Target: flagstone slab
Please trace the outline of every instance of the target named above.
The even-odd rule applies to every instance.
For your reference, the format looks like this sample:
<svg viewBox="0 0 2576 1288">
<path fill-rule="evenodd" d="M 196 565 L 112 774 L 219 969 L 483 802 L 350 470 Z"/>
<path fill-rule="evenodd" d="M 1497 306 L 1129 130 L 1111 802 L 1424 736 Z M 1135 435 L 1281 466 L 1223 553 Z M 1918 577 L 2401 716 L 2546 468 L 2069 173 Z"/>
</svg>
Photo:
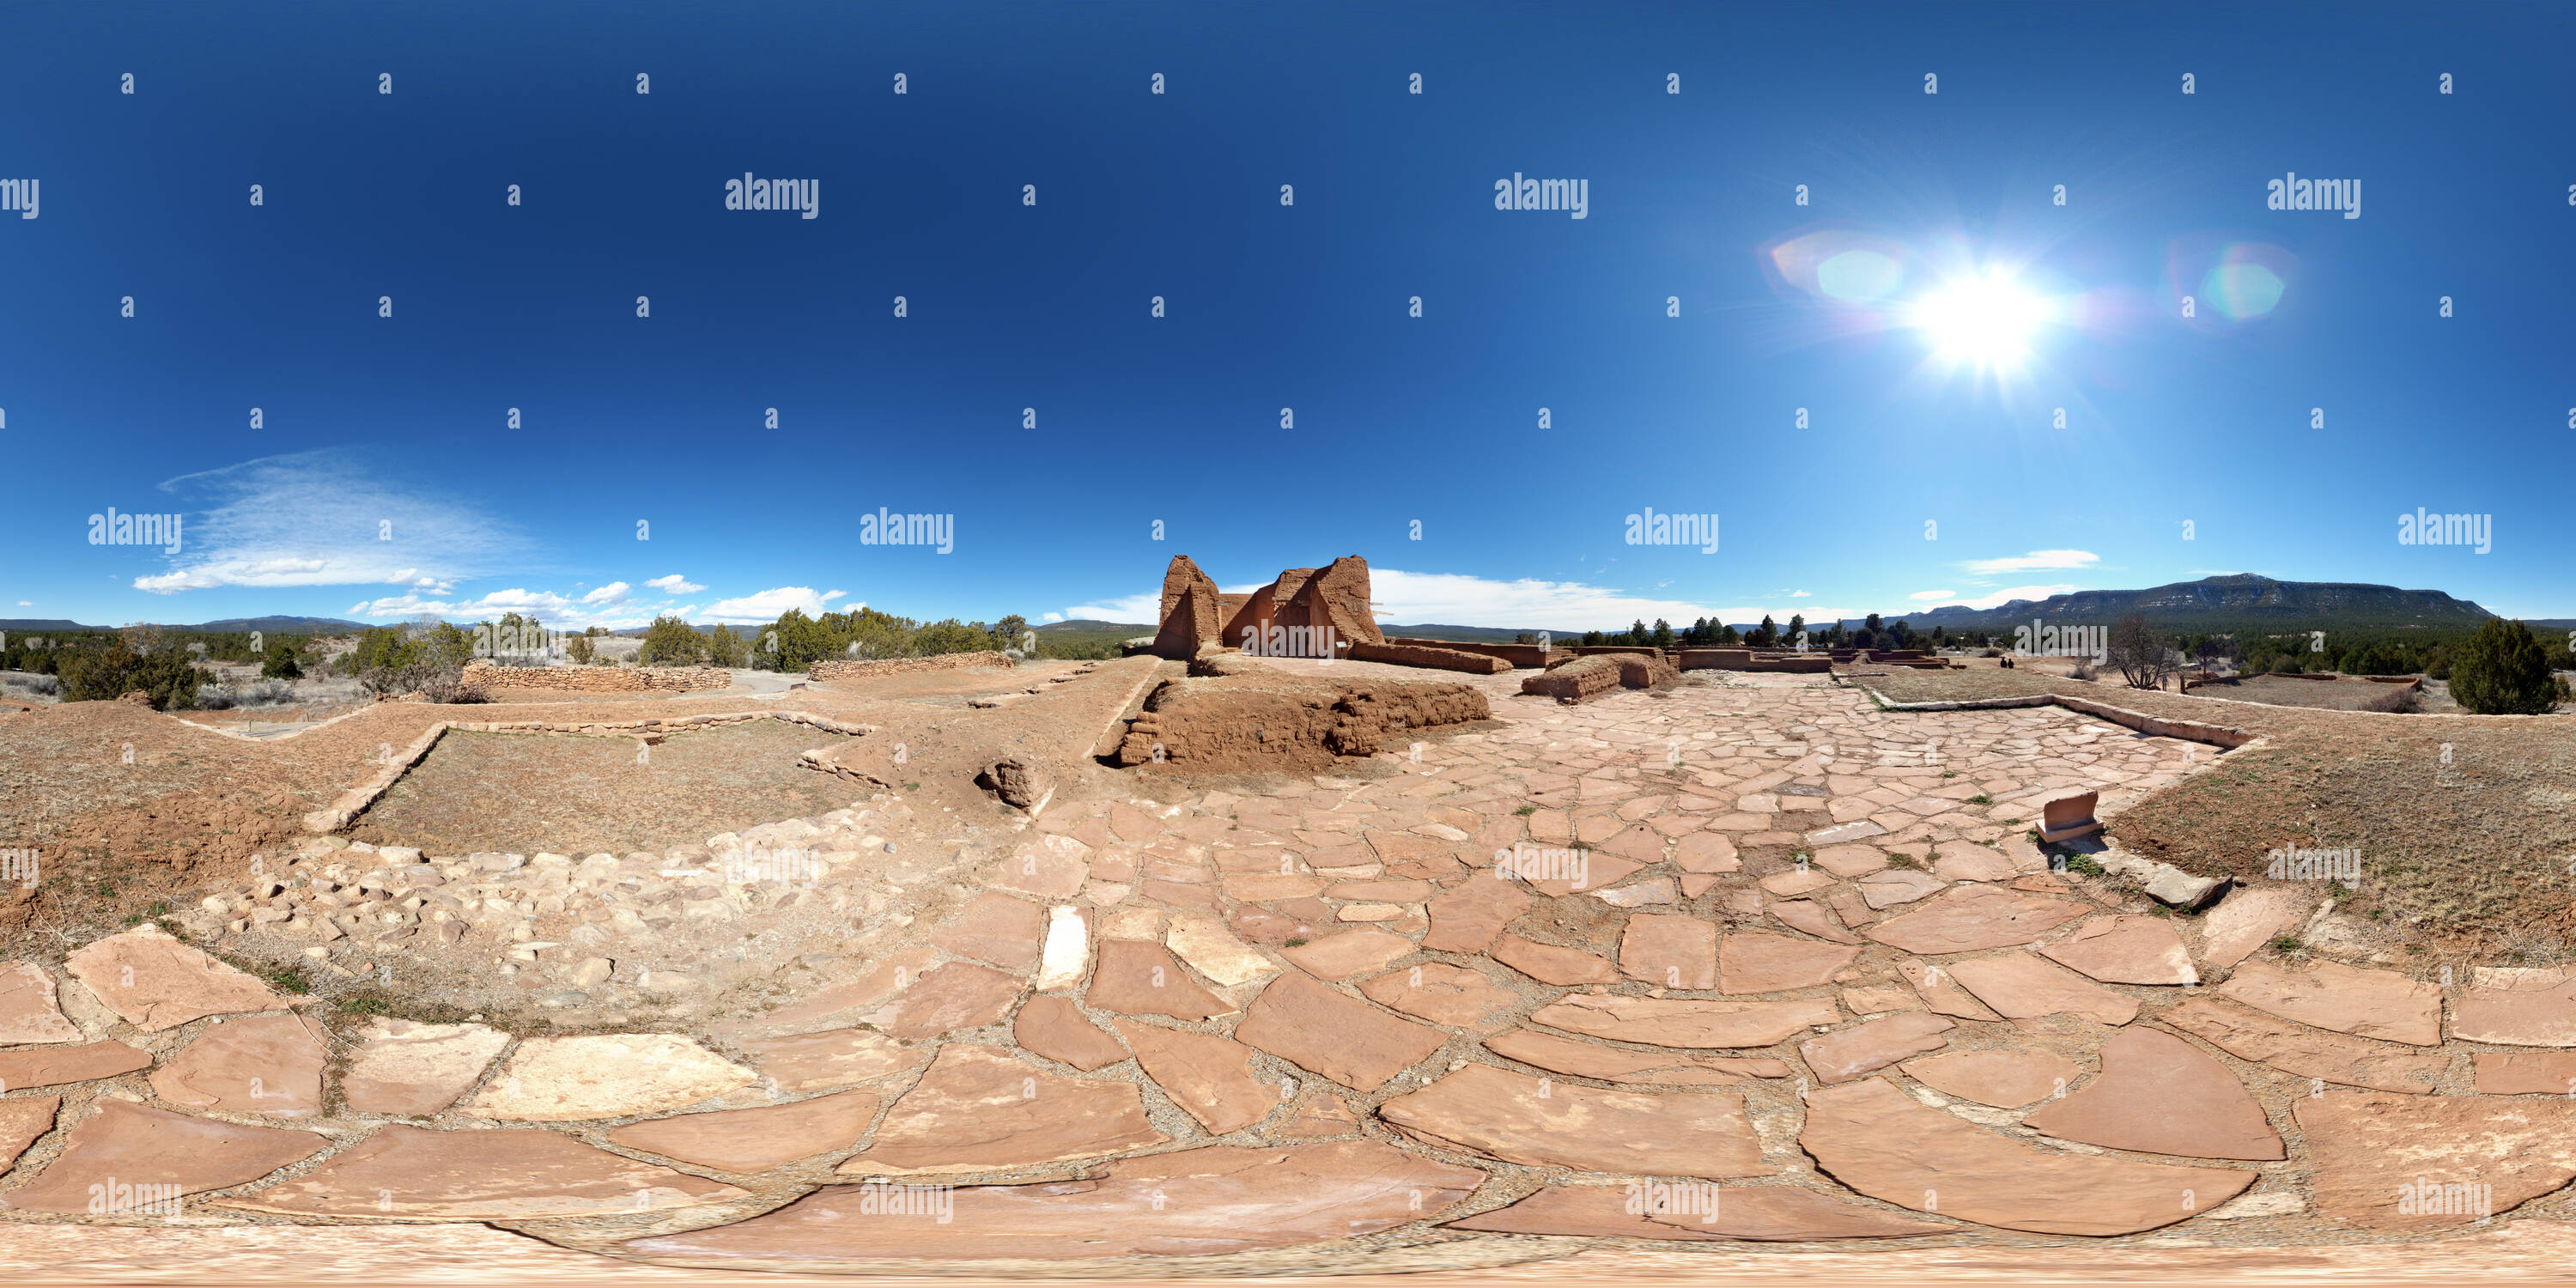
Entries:
<svg viewBox="0 0 2576 1288">
<path fill-rule="evenodd" d="M 1561 986 L 1612 983 L 1620 978 L 1618 971 L 1606 958 L 1579 949 L 1538 943 L 1515 935 L 1504 935 L 1494 946 L 1489 954 L 1492 959 L 1544 983 Z"/>
<path fill-rule="evenodd" d="M 2387 1230 L 2433 1230 L 2470 1224 L 2487 1214 L 2499 1215 L 2535 1197 L 2557 1191 L 2576 1178 L 2576 1102 L 2563 1099 L 2498 1099 L 2333 1091 L 2322 1097 L 2296 1097 L 2291 1104 L 2314 1164 L 2312 1189 L 2319 1214 Z"/>
<path fill-rule="evenodd" d="M 2499 1095 L 2548 1094 L 2576 1098 L 2576 1053 L 2548 1052 L 2520 1052 L 2498 1053 L 2483 1052 L 2475 1054 L 2475 1088 L 2480 1094 Z"/>
<path fill-rule="evenodd" d="M 1993 848 L 1967 841 L 1944 841 L 1935 846 L 1934 872 L 1946 881 L 2008 882 L 2019 874 L 2010 857 Z"/>
<path fill-rule="evenodd" d="M 511 1121 L 576 1121 L 666 1112 L 735 1090 L 756 1080 L 753 1071 L 719 1057 L 688 1038 L 666 1034 L 616 1034 L 523 1039 L 504 1064 L 461 1110 L 470 1116 Z"/>
<path fill-rule="evenodd" d="M 1716 925 L 1687 914 L 1638 913 L 1630 917 L 1622 933 L 1618 968 L 1629 978 L 1657 986 L 1693 990 L 1716 988 L 1718 976 L 1718 933 Z"/>
<path fill-rule="evenodd" d="M 1784 898 L 1804 895 L 1835 885 L 1837 880 L 1832 874 L 1814 868 L 1798 867 L 1762 877 L 1758 883 L 1763 890 L 1775 896 Z"/>
<path fill-rule="evenodd" d="M 2576 1048 L 2576 979 L 2556 970 L 2532 972 L 2518 978 L 2496 979 L 2496 972 L 2481 970 L 2472 986 L 2462 992 L 2452 1007 L 2451 1034 L 2456 1039 L 2502 1045 Z"/>
<path fill-rule="evenodd" d="M 1673 1186 L 1656 1183 L 1615 1187 L 1551 1185 L 1507 1207 L 1448 1222 L 1444 1228 L 1522 1234 L 1705 1241 L 1758 1241 L 1797 1242 L 1842 1239 L 1910 1237 L 1957 1233 L 1958 1227 L 1908 1219 L 1789 1186 Z M 1673 1207 L 1704 1207 L 1713 1197 L 1715 1212 L 1673 1211 Z"/>
<path fill-rule="evenodd" d="M 1129 1058 L 1129 1052 L 1065 998 L 1042 995 L 1025 1002 L 1014 1021 L 1014 1039 L 1024 1049 L 1088 1072 Z"/>
<path fill-rule="evenodd" d="M 2316 901 L 2315 896 L 2280 887 L 2234 890 L 2199 919 L 2202 961 L 2211 968 L 2231 968 L 2305 921 Z"/>
<path fill-rule="evenodd" d="M 910 1045 L 872 1030 L 850 1028 L 770 1039 L 742 1040 L 738 1044 L 756 1060 L 766 1084 L 783 1093 L 813 1092 L 838 1088 L 911 1070 L 927 1060 L 930 1050 L 924 1045 Z"/>
<path fill-rule="evenodd" d="M 1422 1158 L 1376 1141 L 1355 1140 L 1258 1148 L 1213 1146 L 1108 1163 L 1088 1179 L 1021 1185 L 961 1187 L 949 1194 L 947 1218 L 887 1216 L 905 1208 L 901 1192 L 863 1185 L 828 1186 L 778 1210 L 731 1225 L 633 1240 L 620 1247 L 641 1257 L 703 1265 L 792 1268 L 895 1260 L 1086 1259 L 1121 1256 L 1221 1255 L 1332 1242 L 1372 1234 L 1437 1215 L 1473 1192 L 1486 1179 L 1482 1172 Z"/>
<path fill-rule="evenodd" d="M 1280 1102 L 1275 1090 L 1260 1079 L 1254 1049 L 1223 1037 L 1163 1028 L 1123 1018 L 1111 1021 L 1134 1051 L 1143 1070 L 1171 1099 L 1213 1134 L 1222 1135 L 1259 1122 Z"/>
<path fill-rule="evenodd" d="M 2027 1019 L 2065 1013 L 2111 1026 L 2124 1025 L 2136 1018 L 2141 1005 L 2136 998 L 2097 985 L 2079 975 L 2026 952 L 2012 952 L 1989 957 L 1950 962 L 1945 969 L 1967 990 L 2000 1015 L 2010 1019 Z"/>
<path fill-rule="evenodd" d="M 1280 968 L 1264 955 L 1237 938 L 1215 917 L 1193 913 L 1175 914 L 1165 937 L 1166 946 L 1200 973 L 1221 986 L 1239 985 L 1277 972 Z"/>
<path fill-rule="evenodd" d="M 1506 1022 L 1519 1001 L 1518 995 L 1497 985 L 1481 971 L 1440 962 L 1426 962 L 1363 981 L 1358 987 L 1365 996 L 1391 1009 L 1445 1026 L 1488 1030 Z"/>
<path fill-rule="evenodd" d="M 856 1175 L 963 1172 L 1001 1169 L 1104 1155 L 1165 1143 L 1171 1139 L 1149 1125 L 1138 1088 L 1131 1082 L 1075 1079 L 1058 1075 L 989 1047 L 954 1045 L 943 1048 L 916 1084 L 888 1110 L 869 1149 L 839 1165 L 839 1173 Z"/>
<path fill-rule="evenodd" d="M 1092 848 L 1068 835 L 1048 834 L 1021 845 L 1014 854 L 1004 857 L 987 883 L 994 889 L 1015 891 L 1048 900 L 1068 899 L 1078 893 L 1088 875 Z"/>
<path fill-rule="evenodd" d="M 327 1033 L 312 1019 L 291 1013 L 249 1016 L 209 1025 L 148 1078 L 158 1098 L 176 1105 L 285 1118 L 312 1117 L 322 1108 L 322 1080 L 329 1053 Z"/>
<path fill-rule="evenodd" d="M 1023 972 L 1037 964 L 1047 927 L 1047 911 L 1039 905 L 1011 895 L 988 891 L 971 900 L 957 917 L 931 934 L 931 941 L 948 951 L 997 966 Z"/>
<path fill-rule="evenodd" d="M 1328 1087 L 1314 1085 L 1299 1094 L 1291 1105 L 1287 1118 L 1272 1131 L 1276 1138 L 1292 1140 L 1351 1135 L 1359 1131 L 1358 1119 L 1340 1096 Z"/>
<path fill-rule="evenodd" d="M 2448 1055 L 2425 1055 L 2338 1034 L 2321 1032 L 2205 996 L 2195 996 L 2156 1015 L 2158 1021 L 2198 1037 L 2242 1059 L 2262 1063 L 2295 1075 L 2342 1085 L 2409 1094 L 2430 1094 L 2452 1062 Z"/>
<path fill-rule="evenodd" d="M 1426 909 L 1431 927 L 1422 940 L 1422 948 L 1469 954 L 1485 951 L 1504 928 L 1537 902 L 1507 880 L 1480 871 L 1428 901 Z"/>
<path fill-rule="evenodd" d="M 1156 1014 L 1193 1022 L 1233 1012 L 1236 1006 L 1195 983 L 1172 954 L 1158 943 L 1107 939 L 1100 944 L 1091 983 L 1084 999 L 1090 1007 L 1132 1015 Z"/>
<path fill-rule="evenodd" d="M 1800 1143 L 1827 1176 L 1861 1193 L 1906 1208 L 1986 1225 L 2039 1233 L 2099 1236 L 2130 1234 L 2174 1224 L 2219 1205 L 2249 1187 L 2260 1175 L 2254 1171 L 2177 1166 L 2043 1150 L 2002 1137 L 1952 1115 L 1920 1104 L 1884 1079 L 1873 1078 L 1809 1092 Z"/>
<path fill-rule="evenodd" d="M 923 1040 L 959 1030 L 979 1028 L 999 1022 L 1028 985 L 1019 977 L 967 962 L 949 962 L 921 974 L 887 1005 L 865 1017 L 867 1022 L 898 1039 Z M 1103 960 L 1107 961 L 1109 945 L 1103 945 Z"/>
<path fill-rule="evenodd" d="M 833 982 L 747 1022 L 716 1026 L 723 1033 L 790 1032 L 811 1027 L 862 1007 L 872 1007 L 908 989 L 918 977 L 932 968 L 938 953 L 926 945 L 893 954 L 852 978 Z"/>
<path fill-rule="evenodd" d="M 1592 1037 L 1669 1047 L 1732 1049 L 1766 1048 L 1813 1027 L 1836 1024 L 1841 1018 L 1833 1001 L 1825 998 L 1785 1001 L 1727 1001 L 1644 998 L 1583 994 L 1570 996 L 1532 1013 L 1532 1022 Z"/>
<path fill-rule="evenodd" d="M 0 1173 L 5 1173 L 34 1141 L 53 1129 L 61 1101 L 59 1096 L 0 1099 Z"/>
<path fill-rule="evenodd" d="M 396 1220 L 520 1220 L 565 1218 L 668 1210 L 747 1197 L 739 1188 L 620 1156 L 551 1131 L 529 1129 L 431 1130 L 396 1123 L 325 1161 L 309 1173 L 222 1203 L 224 1207 L 282 1214 Z"/>
<path fill-rule="evenodd" d="M 1577 876 L 1527 881 L 1531 889 L 1552 898 L 1611 887 L 1640 869 L 1640 864 L 1595 850 L 1585 853 L 1583 871 Z"/>
<path fill-rule="evenodd" d="M 1851 843 L 1823 847 L 1813 854 L 1812 861 L 1815 866 L 1837 877 L 1848 879 L 1859 878 L 1887 868 L 1891 862 L 1885 851 L 1874 845 Z"/>
<path fill-rule="evenodd" d="M 2000 1108 L 2017 1108 L 2064 1092 L 2083 1073 L 2080 1066 L 2052 1053 L 2033 1049 L 1948 1051 L 1906 1060 L 1898 1065 L 1903 1072 L 1944 1095 Z"/>
<path fill-rule="evenodd" d="M 2086 913 L 2090 906 L 1983 883 L 1962 883 L 1924 901 L 1920 907 L 1867 929 L 1866 936 L 1912 954 L 1935 955 L 1974 951 L 2030 943 L 2042 933 Z"/>
<path fill-rule="evenodd" d="M 213 1015 L 286 1009 L 290 1004 L 257 979 L 184 944 L 149 921 L 135 929 L 95 941 L 71 953 L 64 963 L 69 974 L 129 1023 L 147 1032 L 159 1032 Z"/>
<path fill-rule="evenodd" d="M 2295 970 L 2264 959 L 2246 960 L 2216 993 L 2269 1014 L 2339 1033 L 2424 1046 L 2438 1045 L 2441 1039 L 2442 998 L 2440 988 L 2387 971 L 2361 969 L 2318 958 Z"/>
<path fill-rule="evenodd" d="M 1608 1090 L 1528 1076 L 1485 1065 L 1469 1065 L 1419 1090 L 1381 1103 L 1377 1114 L 1413 1138 L 1532 1166 L 1561 1166 L 1583 1171 L 1670 1176 L 1737 1177 L 1766 1174 L 1759 1143 L 1738 1096 L 1705 1092 L 1659 1094 Z"/>
<path fill-rule="evenodd" d="M 2287 1157 L 2282 1140 L 2272 1129 L 2263 1110 L 2228 1068 L 2183 1040 L 2156 1029 L 2134 1027 L 2113 1035 L 2100 1050 L 2101 1073 L 2086 1086 L 2024 1118 L 2024 1124 L 2054 1137 L 2121 1150 L 2201 1158 L 2270 1161 Z"/>
<path fill-rule="evenodd" d="M 1280 954 L 1297 967 L 1321 978 L 1336 981 L 1381 969 L 1417 950 L 1413 940 L 1379 930 L 1354 930 L 1326 936 L 1303 945 L 1283 948 Z"/>
<path fill-rule="evenodd" d="M 1775 935 L 1756 933 L 1727 934 L 1718 950 L 1719 992 L 1731 995 L 1767 993 L 1819 986 L 1856 959 L 1861 949 Z"/>
<path fill-rule="evenodd" d="M 1741 870 L 1740 855 L 1733 841 L 1721 832 L 1702 830 L 1684 835 L 1675 845 L 1672 862 L 1683 871 L 1702 875 L 1731 873 Z"/>
<path fill-rule="evenodd" d="M 1695 1086 L 1730 1086 L 1755 1078 L 1784 1078 L 1793 1071 L 1785 1061 L 1766 1057 L 1716 1057 L 1665 1051 L 1634 1051 L 1523 1028 L 1486 1038 L 1484 1046 L 1496 1054 L 1556 1073 L 1613 1082 Z"/>
<path fill-rule="evenodd" d="M 684 1114 L 625 1125 L 609 1133 L 611 1143 L 727 1173 L 752 1175 L 814 1155 L 845 1150 L 856 1146 L 875 1116 L 881 1100 L 872 1091 L 853 1090 L 787 1104 Z"/>
<path fill-rule="evenodd" d="M 0 964 L 0 1045 L 71 1043 L 81 1041 L 81 1032 L 60 1011 L 54 979 L 35 963 L 21 961 Z"/>
<path fill-rule="evenodd" d="M 1904 1059 L 1940 1049 L 1948 1043 L 1948 1033 L 1957 1027 L 1955 1020 L 1918 1010 L 1884 1016 L 1800 1043 L 1799 1053 L 1822 1084 L 1829 1085 L 1851 1081 Z"/>
<path fill-rule="evenodd" d="M 174 1187 L 167 1193 L 180 1196 L 245 1184 L 316 1153 L 330 1142 L 307 1131 L 242 1125 L 161 1110 L 105 1097 L 93 1102 L 94 1112 L 68 1129 L 61 1152 L 28 1184 L 4 1194 L 9 1208 L 61 1215 L 93 1214 L 93 1186 L 133 1184 Z"/>
<path fill-rule="evenodd" d="M 1936 876 L 1917 869 L 1893 867 L 1858 878 L 1855 885 L 1866 905 L 1874 911 L 1925 900 L 1947 888 L 1949 883 Z"/>
<path fill-rule="evenodd" d="M 2199 976 L 2171 919 L 2149 916 L 2099 916 L 2087 920 L 2069 937 L 2041 948 L 2041 955 L 2102 982 L 2144 985 L 2190 985 L 2199 983 Z"/>
<path fill-rule="evenodd" d="M 377 1016 L 362 1029 L 342 1078 L 342 1093 L 351 1111 L 398 1116 L 427 1116 L 443 1112 L 472 1087 L 511 1040 L 509 1034 L 479 1023 L 434 1025 Z"/>
<path fill-rule="evenodd" d="M 1447 1035 L 1437 1029 L 1394 1016 L 1301 974 L 1284 974 L 1263 989 L 1235 1030 L 1234 1038 L 1358 1091 L 1370 1091 L 1426 1058 L 1446 1043 Z"/>
<path fill-rule="evenodd" d="M 1767 910 L 1783 923 L 1797 930 L 1837 944 L 1858 945 L 1865 942 L 1846 929 L 1834 914 L 1812 900 L 1796 899 L 1770 903 Z"/>
<path fill-rule="evenodd" d="M 57 1046 L 0 1050 L 0 1091 L 95 1080 L 118 1076 L 152 1066 L 152 1055 L 120 1042 L 104 1040 L 75 1046 Z"/>
</svg>

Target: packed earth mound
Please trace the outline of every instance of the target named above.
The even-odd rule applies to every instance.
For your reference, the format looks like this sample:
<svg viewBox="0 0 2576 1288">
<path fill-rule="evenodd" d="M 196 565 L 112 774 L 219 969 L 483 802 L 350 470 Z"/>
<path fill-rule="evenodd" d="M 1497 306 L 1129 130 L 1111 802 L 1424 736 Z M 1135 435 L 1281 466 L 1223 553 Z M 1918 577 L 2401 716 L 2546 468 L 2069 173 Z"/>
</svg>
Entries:
<svg viewBox="0 0 2576 1288">
<path fill-rule="evenodd" d="M 1341 760 L 1367 757 L 1413 733 L 1486 719 L 1491 713 L 1487 695 L 1468 684 L 1311 678 L 1253 665 L 1240 673 L 1167 680 L 1149 697 L 1119 746 L 1115 759 L 1122 766 L 1156 765 L 1193 773 L 1309 771 L 1329 768 Z"/>
</svg>

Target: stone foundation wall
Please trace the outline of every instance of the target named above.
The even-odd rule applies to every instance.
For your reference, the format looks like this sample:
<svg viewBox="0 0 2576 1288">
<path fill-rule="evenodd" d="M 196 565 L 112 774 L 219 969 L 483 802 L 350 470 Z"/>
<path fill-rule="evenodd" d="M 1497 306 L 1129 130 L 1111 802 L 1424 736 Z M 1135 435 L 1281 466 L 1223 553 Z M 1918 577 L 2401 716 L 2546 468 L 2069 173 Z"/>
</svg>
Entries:
<svg viewBox="0 0 2576 1288">
<path fill-rule="evenodd" d="M 1610 653 L 1581 658 L 1522 680 L 1522 694 L 1549 696 L 1564 704 L 1577 703 L 1616 687 L 1647 688 L 1681 682 L 1680 672 L 1655 653 Z"/>
<path fill-rule="evenodd" d="M 1156 764 L 1188 772 L 1312 771 L 1330 768 L 1343 759 L 1368 756 L 1402 742 L 1409 732 L 1490 718 L 1486 695 L 1467 685 L 1449 682 L 1351 682 L 1311 679 L 1273 672 L 1166 681 L 1155 691 L 1122 740 L 1116 756 L 1123 767 Z"/>
<path fill-rule="evenodd" d="M 1010 668 L 1017 663 L 1005 654 L 997 651 L 945 654 L 922 657 L 872 660 L 827 660 L 814 663 L 809 674 L 813 680 L 856 679 L 887 675 L 971 668 Z"/>
<path fill-rule="evenodd" d="M 1385 643 L 1353 641 L 1344 655 L 1349 659 L 1483 674 L 1498 674 L 1513 670 L 1513 662 L 1503 658 L 1429 643 Z M 1533 645 L 1529 652 L 1538 652 Z"/>
<path fill-rule="evenodd" d="M 502 667 L 478 660 L 465 666 L 462 679 L 467 683 L 499 688 L 541 689 L 592 693 L 724 689 L 732 686 L 731 670 L 715 667 L 658 667 L 628 668 L 597 666 L 555 667 Z"/>
<path fill-rule="evenodd" d="M 1753 649 L 1690 649 L 1681 651 L 1679 669 L 1719 669 L 1755 672 L 1817 673 L 1829 672 L 1835 659 L 1824 653 L 1757 654 Z"/>
<path fill-rule="evenodd" d="M 1569 651 L 1561 647 L 1551 650 L 1532 644 L 1475 643 L 1415 638 L 1390 638 L 1385 642 L 1389 645 L 1424 647 L 1471 653 L 1505 660 L 1518 669 L 1544 669 L 1551 661 L 1570 657 Z"/>
</svg>

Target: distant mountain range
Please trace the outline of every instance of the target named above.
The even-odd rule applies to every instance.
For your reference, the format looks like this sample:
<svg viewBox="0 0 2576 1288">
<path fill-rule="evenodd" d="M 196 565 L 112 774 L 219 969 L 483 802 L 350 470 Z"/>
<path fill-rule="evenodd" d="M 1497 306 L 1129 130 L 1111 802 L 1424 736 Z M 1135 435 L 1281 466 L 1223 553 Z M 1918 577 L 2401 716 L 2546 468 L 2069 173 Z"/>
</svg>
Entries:
<svg viewBox="0 0 2576 1288">
<path fill-rule="evenodd" d="M 371 629 L 369 624 L 338 619 L 291 616 L 268 616 L 256 618 L 228 619 L 193 625 L 161 623 L 165 630 L 209 632 L 257 632 L 286 635 L 355 633 Z M 99 631 L 120 629 L 116 627 L 85 625 L 63 619 L 0 619 L 0 630 L 23 631 Z"/>
<path fill-rule="evenodd" d="M 2298 624 L 2315 628 L 2374 629 L 2474 626 L 2495 614 L 2475 604 L 2435 590 L 2407 590 L 2385 585 L 2281 581 L 2252 574 L 2233 574 L 2136 590 L 2086 590 L 2051 596 L 2041 600 L 2015 600 L 1990 610 L 1959 605 L 1883 615 L 1886 620 L 1903 619 L 1916 628 L 1989 629 L 2042 620 L 2050 624 L 2109 622 L 2136 610 L 2160 625 L 2218 624 L 2228 622 Z"/>
</svg>

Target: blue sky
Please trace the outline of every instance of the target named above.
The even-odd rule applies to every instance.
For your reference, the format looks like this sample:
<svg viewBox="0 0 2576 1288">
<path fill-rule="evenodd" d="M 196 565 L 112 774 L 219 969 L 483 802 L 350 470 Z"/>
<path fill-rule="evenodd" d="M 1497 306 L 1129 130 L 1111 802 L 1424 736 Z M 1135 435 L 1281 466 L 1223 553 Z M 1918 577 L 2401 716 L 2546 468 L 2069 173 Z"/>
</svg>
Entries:
<svg viewBox="0 0 2576 1288">
<path fill-rule="evenodd" d="M 2576 82 L 2562 66 L 2576 12 L 2539 6 L 1811 5 L 87 5 L 0 8 L 0 178 L 39 181 L 38 218 L 0 211 L 0 406 L 16 487 L 0 541 L 0 616 L 183 622 L 256 614 L 479 618 L 528 607 L 555 625 L 639 624 L 660 610 L 736 622 L 862 602 L 909 616 L 1147 619 L 1165 561 L 1186 552 L 1228 587 L 1357 552 L 1373 564 L 1382 620 L 1585 629 L 1660 617 L 1846 616 L 2236 573 L 2439 588 L 2512 615 L 2576 615 L 2576 345 Z M 724 181 L 746 174 L 817 181 L 818 215 L 725 209 Z M 2492 515 L 2491 549 L 2399 544 L 2396 516 L 2416 510 Z M 953 515 L 953 551 L 859 543 L 861 513 Z M 2269 179 L 2358 180 L 2361 215 L 2266 208 Z M 1624 540 L 1644 509 L 1720 516 L 1719 550 Z M 1498 178 L 1583 179 L 1586 213 L 1495 209 Z M 90 544 L 90 515 L 178 513 L 181 547 Z"/>
</svg>

